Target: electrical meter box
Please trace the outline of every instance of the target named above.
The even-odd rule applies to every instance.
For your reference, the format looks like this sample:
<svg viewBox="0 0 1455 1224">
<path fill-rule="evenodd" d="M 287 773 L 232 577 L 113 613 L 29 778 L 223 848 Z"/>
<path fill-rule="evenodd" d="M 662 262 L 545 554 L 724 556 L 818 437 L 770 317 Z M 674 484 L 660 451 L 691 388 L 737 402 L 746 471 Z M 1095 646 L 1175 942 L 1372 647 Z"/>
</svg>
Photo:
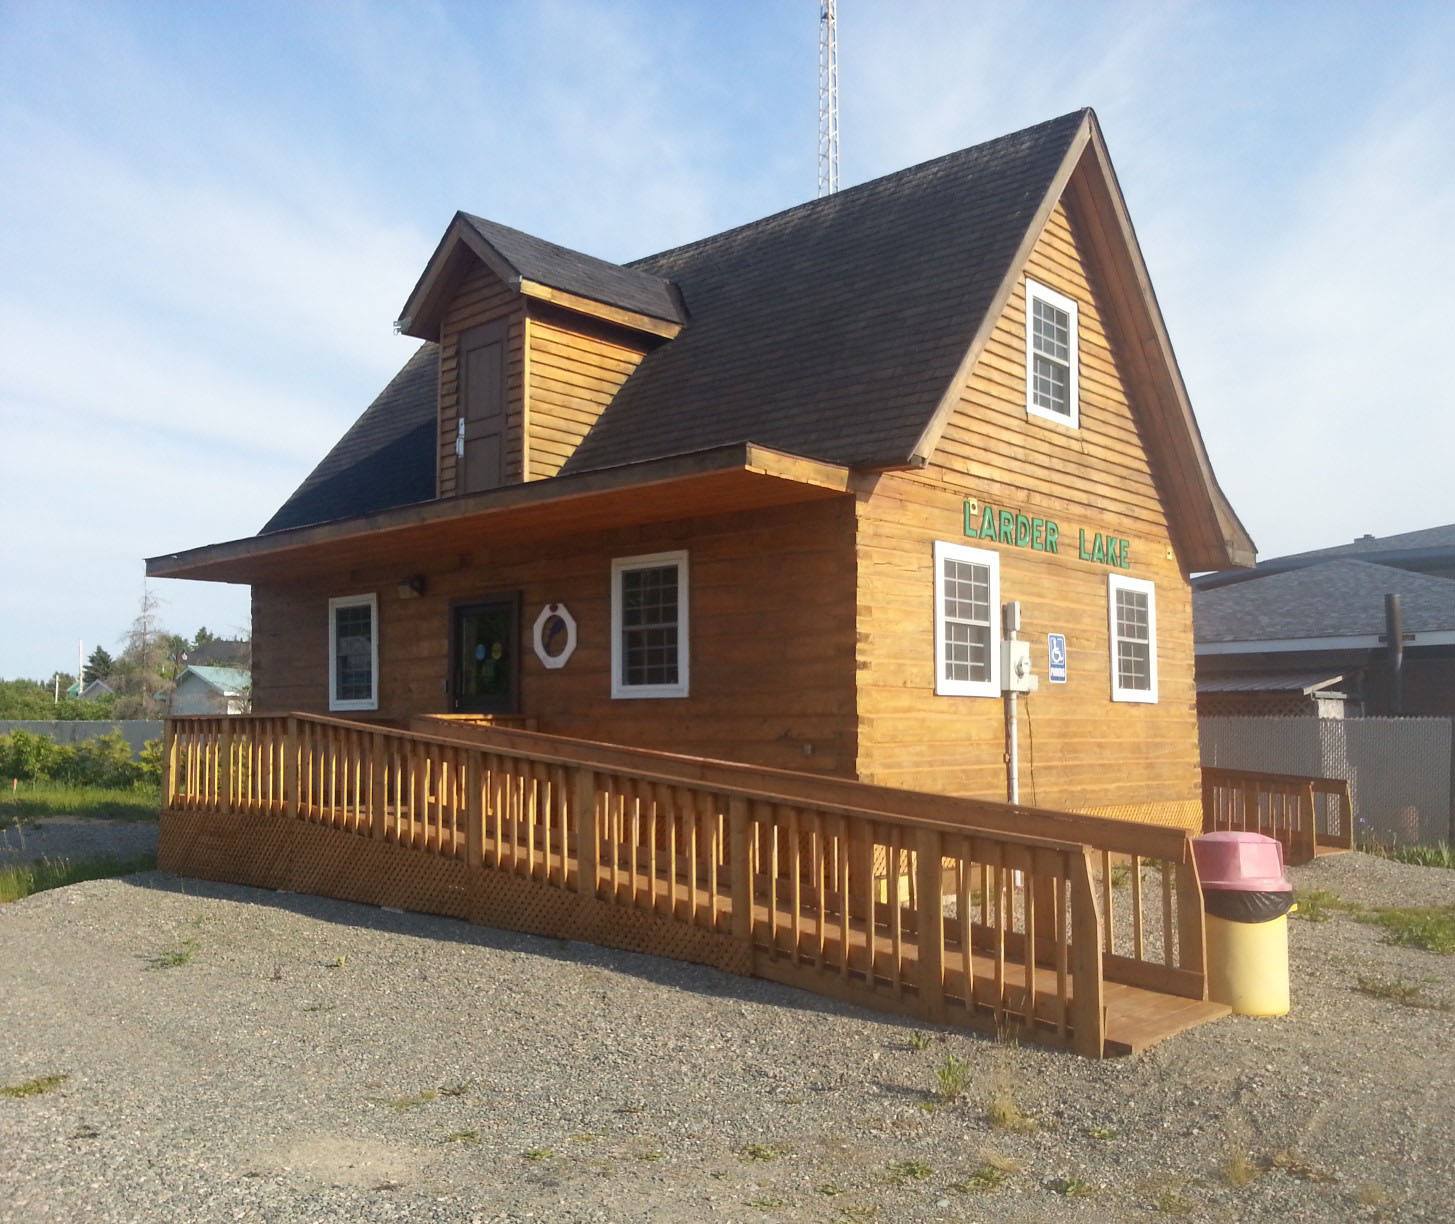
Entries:
<svg viewBox="0 0 1455 1224">
<path fill-rule="evenodd" d="M 1030 643 L 1023 640 L 1007 640 L 1002 642 L 1001 678 L 1003 692 L 1032 693 L 1038 690 L 1038 678 L 1032 669 Z"/>
</svg>

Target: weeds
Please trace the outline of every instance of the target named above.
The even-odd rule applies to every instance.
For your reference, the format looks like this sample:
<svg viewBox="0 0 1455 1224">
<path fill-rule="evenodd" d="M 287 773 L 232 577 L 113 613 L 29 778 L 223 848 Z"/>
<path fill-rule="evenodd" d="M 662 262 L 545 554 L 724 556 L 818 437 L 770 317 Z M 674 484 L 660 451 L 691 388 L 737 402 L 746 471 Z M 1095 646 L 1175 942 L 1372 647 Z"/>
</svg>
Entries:
<svg viewBox="0 0 1455 1224">
<path fill-rule="evenodd" d="M 1104 1126 L 1089 1126 L 1086 1133 L 1089 1137 L 1100 1142 L 1111 1142 L 1119 1137 L 1119 1133 L 1115 1128 Z"/>
<path fill-rule="evenodd" d="M 1444 840 L 1429 846 L 1384 844 L 1372 839 L 1362 843 L 1360 847 L 1364 852 L 1404 863 L 1420 866 L 1455 869 L 1455 846 Z"/>
<path fill-rule="evenodd" d="M 818 1185 L 815 1189 L 817 1193 L 825 1197 L 837 1197 L 845 1193 L 845 1189 L 831 1182 L 826 1182 Z"/>
<path fill-rule="evenodd" d="M 1376 998 L 1386 1000 L 1407 1008 L 1445 1012 L 1455 1011 L 1455 1006 L 1448 1001 L 1432 999 L 1426 996 L 1424 985 L 1405 981 L 1401 979 L 1385 979 L 1369 976 L 1359 976 L 1356 987 L 1358 992 Z"/>
<path fill-rule="evenodd" d="M 521 1152 L 521 1158 L 529 1162 L 538 1163 L 551 1159 L 555 1154 L 552 1149 L 543 1147 L 534 1147 Z"/>
<path fill-rule="evenodd" d="M 778 1197 L 766 1196 L 760 1196 L 746 1201 L 745 1206 L 760 1210 L 773 1210 L 787 1206 L 787 1200 Z"/>
<path fill-rule="evenodd" d="M 745 1161 L 758 1163 L 774 1161 L 782 1156 L 791 1154 L 791 1149 L 780 1146 L 758 1143 L 750 1143 L 739 1149 L 739 1153 Z"/>
<path fill-rule="evenodd" d="M 442 1143 L 457 1143 L 475 1145 L 480 1142 L 479 1129 L 469 1129 L 450 1133 L 442 1139 Z"/>
<path fill-rule="evenodd" d="M 11 1085 L 0 1087 L 0 1097 L 20 1099 L 41 1095 L 58 1087 L 69 1079 L 69 1075 L 62 1073 L 37 1077 Z"/>
<path fill-rule="evenodd" d="M 1240 1147 L 1230 1151 L 1224 1160 L 1219 1171 L 1223 1181 L 1230 1187 L 1240 1189 L 1249 1185 L 1256 1180 L 1260 1172 L 1258 1167 L 1250 1158 L 1247 1152 Z"/>
<path fill-rule="evenodd" d="M 1386 942 L 1396 945 L 1417 948 L 1443 955 L 1455 954 L 1455 906 L 1433 907 L 1379 908 L 1360 920 L 1382 927 L 1386 932 Z"/>
<path fill-rule="evenodd" d="M 1022 1110 L 1008 1082 L 1002 1082 L 992 1089 L 986 1108 L 987 1120 L 994 1129 L 1015 1133 L 1026 1134 L 1034 1132 L 1037 1128 L 1037 1122 Z"/>
<path fill-rule="evenodd" d="M 942 1102 L 950 1104 L 960 1099 L 964 1092 L 969 1078 L 970 1062 L 950 1052 L 936 1069 L 936 1092 Z"/>
<path fill-rule="evenodd" d="M 986 1163 L 966 1178 L 950 1184 L 950 1189 L 958 1193 L 988 1193 L 999 1189 L 1008 1179 L 1010 1174 L 1005 1168 Z"/>
<path fill-rule="evenodd" d="M 1296 890 L 1294 898 L 1297 908 L 1294 915 L 1303 920 L 1314 923 L 1321 923 L 1329 920 L 1337 912 L 1351 912 L 1359 908 L 1356 904 L 1347 902 L 1331 891 L 1324 889 L 1311 890 Z"/>
<path fill-rule="evenodd" d="M 1079 1177 L 1071 1176 L 1062 1178 L 1054 1178 L 1046 1183 L 1046 1188 L 1065 1197 L 1076 1198 L 1088 1198 L 1096 1192 L 1093 1184 Z"/>
<path fill-rule="evenodd" d="M 907 1040 L 911 1050 L 921 1052 L 928 1048 L 932 1043 L 933 1038 L 930 1034 L 922 1031 L 915 1031 L 910 1034 Z"/>
<path fill-rule="evenodd" d="M 110 855 L 78 860 L 45 858 L 0 868 L 0 903 L 13 902 L 43 891 L 91 880 L 116 877 L 154 869 L 156 864 L 154 855 L 120 858 Z"/>
<path fill-rule="evenodd" d="M 1271 1153 L 1266 1159 L 1265 1166 L 1271 1170 L 1277 1170 L 1299 1180 L 1316 1183 L 1332 1181 L 1331 1175 L 1313 1165 L 1295 1148 L 1289 1147 Z"/>
<path fill-rule="evenodd" d="M 150 970 L 159 970 L 186 966 L 192 962 L 197 952 L 197 939 L 189 938 L 182 941 L 174 947 L 156 954 L 147 959 L 146 968 Z"/>
<path fill-rule="evenodd" d="M 888 1167 L 887 1181 L 892 1185 L 899 1186 L 930 1177 L 933 1173 L 933 1168 L 923 1161 L 908 1159 L 891 1163 Z"/>
</svg>

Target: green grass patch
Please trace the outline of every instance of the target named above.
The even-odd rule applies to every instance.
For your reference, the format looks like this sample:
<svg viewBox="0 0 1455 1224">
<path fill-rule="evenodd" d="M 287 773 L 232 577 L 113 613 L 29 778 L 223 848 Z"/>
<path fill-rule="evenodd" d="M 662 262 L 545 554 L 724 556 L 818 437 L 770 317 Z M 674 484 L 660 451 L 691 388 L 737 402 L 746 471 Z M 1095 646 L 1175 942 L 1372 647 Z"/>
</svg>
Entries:
<svg viewBox="0 0 1455 1224">
<path fill-rule="evenodd" d="M 1417 948 L 1443 955 L 1455 954 L 1455 906 L 1436 907 L 1378 908 L 1359 916 L 1359 920 L 1381 927 L 1386 933 L 1386 943 Z"/>
<path fill-rule="evenodd" d="M 14 1084 L 0 1087 L 0 1097 L 20 1099 L 41 1095 L 52 1090 L 68 1080 L 69 1076 L 63 1073 L 37 1077 Z"/>
<path fill-rule="evenodd" d="M 1409 982 L 1402 979 L 1388 979 L 1361 975 L 1357 980 L 1356 990 L 1360 993 L 1413 1009 L 1446 1012 L 1455 1011 L 1455 1006 L 1448 1001 L 1430 998 L 1426 993 L 1424 984 Z"/>
<path fill-rule="evenodd" d="M 769 1162 L 792 1153 L 792 1149 L 782 1146 L 757 1143 L 750 1143 L 739 1149 L 739 1153 L 744 1160 L 751 1162 Z"/>
<path fill-rule="evenodd" d="M 7 780 L 0 794 L 0 824 L 60 816 L 75 816 L 156 822 L 162 801 L 158 787 L 112 788 L 74 785 L 48 781 L 21 784 L 14 791 Z"/>
<path fill-rule="evenodd" d="M 155 869 L 156 863 L 154 854 L 124 858 L 107 855 L 84 859 L 49 858 L 0 867 L 0 903 L 13 902 L 43 891 L 90 880 L 115 877 Z"/>
<path fill-rule="evenodd" d="M 183 967 L 191 963 L 195 957 L 197 950 L 197 940 L 189 938 L 146 959 L 146 968 L 154 970 Z"/>
<path fill-rule="evenodd" d="M 886 1180 L 892 1185 L 901 1186 L 911 1182 L 923 1180 L 933 1175 L 933 1168 L 926 1162 L 914 1159 L 908 1159 L 889 1163 Z"/>
<path fill-rule="evenodd" d="M 1364 852 L 1408 864 L 1449 869 L 1455 869 L 1455 846 L 1443 840 L 1430 846 L 1390 845 L 1369 841 L 1360 846 Z"/>
<path fill-rule="evenodd" d="M 384 1105 L 398 1112 L 403 1112 L 417 1108 L 434 1101 L 440 1095 L 434 1090 L 423 1090 L 415 1093 L 386 1098 L 371 1098 L 372 1103 Z"/>
<path fill-rule="evenodd" d="M 1310 890 L 1296 890 L 1294 898 L 1297 908 L 1294 912 L 1295 916 L 1305 921 L 1316 923 L 1324 922 L 1337 913 L 1350 913 L 1358 911 L 1361 907 L 1354 903 L 1346 901 L 1331 891 L 1324 889 L 1312 889 Z"/>
</svg>

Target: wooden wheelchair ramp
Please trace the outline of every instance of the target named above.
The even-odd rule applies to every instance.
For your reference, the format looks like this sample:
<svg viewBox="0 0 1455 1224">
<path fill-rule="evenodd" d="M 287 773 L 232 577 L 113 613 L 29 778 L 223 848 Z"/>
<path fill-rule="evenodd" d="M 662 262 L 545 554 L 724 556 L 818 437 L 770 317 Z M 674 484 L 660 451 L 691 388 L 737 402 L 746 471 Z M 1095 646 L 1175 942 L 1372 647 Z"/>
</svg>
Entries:
<svg viewBox="0 0 1455 1224">
<path fill-rule="evenodd" d="M 312 715 L 170 719 L 167 726 L 160 865 L 176 873 L 451 916 L 483 924 L 667 956 L 772 980 L 863 1006 L 1069 1049 L 1094 1057 L 1132 1053 L 1227 1011 L 1206 1001 L 1201 898 L 1187 835 L 1177 830 L 927 794 L 491 727 L 393 730 Z"/>
</svg>

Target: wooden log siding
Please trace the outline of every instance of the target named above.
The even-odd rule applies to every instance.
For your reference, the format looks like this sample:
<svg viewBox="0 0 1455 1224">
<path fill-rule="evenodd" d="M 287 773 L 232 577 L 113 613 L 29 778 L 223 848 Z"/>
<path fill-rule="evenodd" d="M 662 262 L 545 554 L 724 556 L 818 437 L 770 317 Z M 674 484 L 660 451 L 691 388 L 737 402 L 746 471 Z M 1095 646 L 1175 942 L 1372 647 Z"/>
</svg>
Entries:
<svg viewBox="0 0 1455 1224">
<path fill-rule="evenodd" d="M 1101 810 L 1196 831 L 1198 792 L 1191 588 L 1176 556 L 1157 483 L 1098 303 L 1098 290 L 1082 257 L 1073 217 L 1058 203 L 1028 261 L 1027 275 L 1078 302 L 1081 417 L 1075 430 L 1026 414 L 1025 287 L 1022 277 L 967 382 L 924 471 L 882 474 L 858 490 L 856 527 L 858 776 L 867 781 L 950 794 L 999 798 L 1005 794 L 1003 703 L 994 698 L 944 697 L 934 693 L 933 544 L 939 539 L 994 550 L 999 554 L 1001 599 L 1023 602 L 1022 637 L 1029 640 L 1043 688 L 1022 704 L 1021 790 L 1046 806 L 1074 811 Z M 1130 576 L 1152 580 L 1156 589 L 1159 700 L 1153 705 L 1111 701 L 1107 566 L 1077 559 L 1077 528 L 1130 539 Z M 1057 520 L 1062 528 L 1058 555 L 964 537 L 962 514 L 966 498 Z M 1045 655 L 1048 632 L 1066 634 L 1069 660 L 1068 684 L 1047 685 Z"/>
<path fill-rule="evenodd" d="M 1354 813 L 1350 786 L 1346 780 L 1206 767 L 1202 769 L 1203 832 L 1234 830 L 1255 832 L 1277 839 L 1283 847 L 1285 862 L 1296 865 L 1309 862 L 1319 854 L 1354 849 Z"/>
<path fill-rule="evenodd" d="M 244 840 L 215 853 L 216 836 L 242 815 L 325 828 L 341 836 L 367 839 L 544 889 L 521 912 L 522 929 L 551 929 L 549 895 L 575 895 L 576 936 L 612 944 L 616 912 L 638 923 L 634 946 L 679 956 L 685 933 L 743 947 L 752 974 L 874 1007 L 1101 1055 L 1162 1035 L 1150 1013 L 1138 1012 L 1122 1039 L 1108 1033 L 1108 999 L 1136 996 L 1144 1012 L 1164 995 L 1202 1000 L 1200 902 L 1184 839 L 1150 828 L 1140 842 L 1168 887 L 1156 909 L 1182 915 L 1177 950 L 1146 956 L 1106 951 L 1118 936 L 1104 870 L 1113 849 L 968 825 L 950 800 L 939 819 L 886 810 L 881 787 L 602 746 L 600 753 L 535 733 L 476 727 L 468 741 L 309 716 L 169 719 L 168 807 L 164 815 L 163 861 L 251 883 L 260 869 L 243 865 Z M 1035 828 L 1070 827 L 1076 816 L 983 806 L 992 823 L 1025 816 Z M 401 883 L 414 908 L 452 913 L 451 902 Z M 1219 1013 L 1212 1005 L 1183 1003 L 1171 1031 Z M 1109 822 L 1118 847 L 1137 843 L 1137 826 Z M 207 819 L 189 842 L 182 827 L 193 813 Z M 223 761 L 232 761 L 236 785 L 219 787 Z M 808 798 L 805 788 L 821 781 L 828 797 Z M 643 944 L 640 923 L 648 918 L 656 934 Z M 940 798 L 910 795 L 907 806 Z M 342 880 L 332 895 L 353 895 Z"/>
<path fill-rule="evenodd" d="M 503 442 L 503 467 L 504 484 L 529 479 L 524 441 L 526 427 L 525 362 L 526 313 L 522 297 L 485 268 L 477 267 L 464 278 L 441 323 L 438 412 L 437 493 L 439 497 L 451 497 L 458 491 L 456 445 L 459 406 L 458 383 L 459 338 L 470 329 L 502 318 L 507 320 L 506 359 L 506 427 Z"/>
</svg>

